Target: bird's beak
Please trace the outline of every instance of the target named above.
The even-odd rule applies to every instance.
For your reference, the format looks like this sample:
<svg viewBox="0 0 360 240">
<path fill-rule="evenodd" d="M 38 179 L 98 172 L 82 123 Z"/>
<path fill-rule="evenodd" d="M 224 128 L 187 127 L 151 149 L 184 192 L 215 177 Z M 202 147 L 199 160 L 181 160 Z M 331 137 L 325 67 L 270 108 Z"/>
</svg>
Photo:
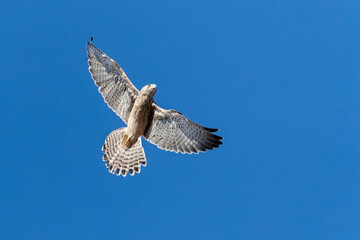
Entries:
<svg viewBox="0 0 360 240">
<path fill-rule="evenodd" d="M 157 85 L 155 84 L 151 84 L 150 88 L 151 86 L 151 88 L 154 93 L 155 94 L 157 90 Z"/>
</svg>

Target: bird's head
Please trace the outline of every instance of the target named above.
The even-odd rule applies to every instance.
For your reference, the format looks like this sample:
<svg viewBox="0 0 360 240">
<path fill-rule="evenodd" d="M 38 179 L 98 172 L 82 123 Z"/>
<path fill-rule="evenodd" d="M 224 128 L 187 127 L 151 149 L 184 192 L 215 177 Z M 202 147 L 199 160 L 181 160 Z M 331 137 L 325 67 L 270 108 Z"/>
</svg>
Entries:
<svg viewBox="0 0 360 240">
<path fill-rule="evenodd" d="M 141 89 L 141 93 L 143 94 L 146 94 L 153 98 L 157 90 L 157 86 L 154 84 L 149 84 L 145 86 Z"/>
</svg>

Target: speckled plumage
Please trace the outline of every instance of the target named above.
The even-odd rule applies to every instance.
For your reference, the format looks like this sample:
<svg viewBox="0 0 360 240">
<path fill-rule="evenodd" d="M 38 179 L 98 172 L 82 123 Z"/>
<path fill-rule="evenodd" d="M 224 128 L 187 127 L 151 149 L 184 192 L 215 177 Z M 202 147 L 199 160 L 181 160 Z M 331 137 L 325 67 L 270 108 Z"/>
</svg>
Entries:
<svg viewBox="0 0 360 240">
<path fill-rule="evenodd" d="M 146 159 L 144 151 L 141 145 L 141 136 L 162 149 L 169 151 L 185 153 L 197 153 L 219 147 L 223 138 L 214 134 L 218 129 L 207 128 L 199 125 L 184 116 L 176 110 L 165 110 L 156 105 L 153 99 L 157 89 L 156 84 L 150 84 L 145 86 L 139 91 L 130 81 L 125 73 L 115 61 L 111 59 L 97 48 L 92 42 L 87 42 L 87 50 L 89 70 L 105 101 L 108 105 L 128 126 L 114 131 L 109 134 L 102 149 L 104 153 L 103 159 L 110 172 L 119 175 L 127 176 L 128 171 L 132 175 L 136 172 L 140 172 L 140 165 L 146 166 Z"/>
</svg>

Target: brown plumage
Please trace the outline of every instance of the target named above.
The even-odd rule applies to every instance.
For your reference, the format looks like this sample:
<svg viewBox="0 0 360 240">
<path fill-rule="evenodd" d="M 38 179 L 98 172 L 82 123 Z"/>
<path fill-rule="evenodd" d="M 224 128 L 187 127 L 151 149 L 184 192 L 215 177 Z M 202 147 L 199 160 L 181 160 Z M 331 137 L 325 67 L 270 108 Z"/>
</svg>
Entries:
<svg viewBox="0 0 360 240">
<path fill-rule="evenodd" d="M 102 52 L 91 42 L 87 42 L 87 51 L 89 67 L 89 71 L 105 101 L 108 105 L 128 126 L 114 131 L 109 134 L 102 149 L 104 153 L 103 159 L 110 172 L 119 175 L 126 176 L 128 172 L 132 175 L 136 172 L 140 172 L 140 165 L 146 166 L 146 159 L 144 151 L 141 145 L 141 136 L 152 143 L 165 150 L 184 153 L 197 153 L 219 147 L 223 138 L 212 133 L 219 129 L 208 128 L 201 126 L 190 120 L 175 110 L 166 110 L 161 108 L 155 104 L 154 98 L 157 88 L 155 84 L 150 84 L 145 86 L 139 91 L 130 81 L 124 72 L 117 63 Z"/>
<path fill-rule="evenodd" d="M 136 99 L 130 114 L 128 121 L 128 125 L 125 131 L 122 143 L 121 149 L 126 150 L 132 146 L 136 142 L 139 137 L 143 136 L 149 124 L 150 118 L 153 114 L 153 110 L 152 106 L 153 102 L 153 97 L 156 91 L 156 85 L 152 84 L 145 86 L 140 92 L 140 93 Z"/>
</svg>

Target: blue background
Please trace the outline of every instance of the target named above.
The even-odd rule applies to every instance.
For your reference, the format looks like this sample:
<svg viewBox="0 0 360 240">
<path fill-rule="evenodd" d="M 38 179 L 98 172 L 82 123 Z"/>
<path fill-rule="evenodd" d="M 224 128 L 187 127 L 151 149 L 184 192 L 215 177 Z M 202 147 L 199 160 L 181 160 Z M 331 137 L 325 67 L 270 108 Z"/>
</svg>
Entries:
<svg viewBox="0 0 360 240">
<path fill-rule="evenodd" d="M 14 1 L 5 1 L 0 8 L 1 84 L 0 105 L 1 109 L 0 214 L 0 239 L 360 239 L 360 103 L 360 28 L 359 1 L 134 1 Z M 196 155 L 183 155 L 163 151 L 143 140 L 148 164 L 137 176 L 123 178 L 109 174 L 102 160 L 101 147 L 108 133 L 125 125 L 105 104 L 88 72 L 85 40 L 92 35 L 98 47 L 119 63 L 137 88 L 149 83 L 157 83 L 158 90 L 154 100 L 162 107 L 176 109 L 199 124 L 222 129 L 218 134 L 224 137 L 224 143 L 219 149 Z"/>
</svg>

